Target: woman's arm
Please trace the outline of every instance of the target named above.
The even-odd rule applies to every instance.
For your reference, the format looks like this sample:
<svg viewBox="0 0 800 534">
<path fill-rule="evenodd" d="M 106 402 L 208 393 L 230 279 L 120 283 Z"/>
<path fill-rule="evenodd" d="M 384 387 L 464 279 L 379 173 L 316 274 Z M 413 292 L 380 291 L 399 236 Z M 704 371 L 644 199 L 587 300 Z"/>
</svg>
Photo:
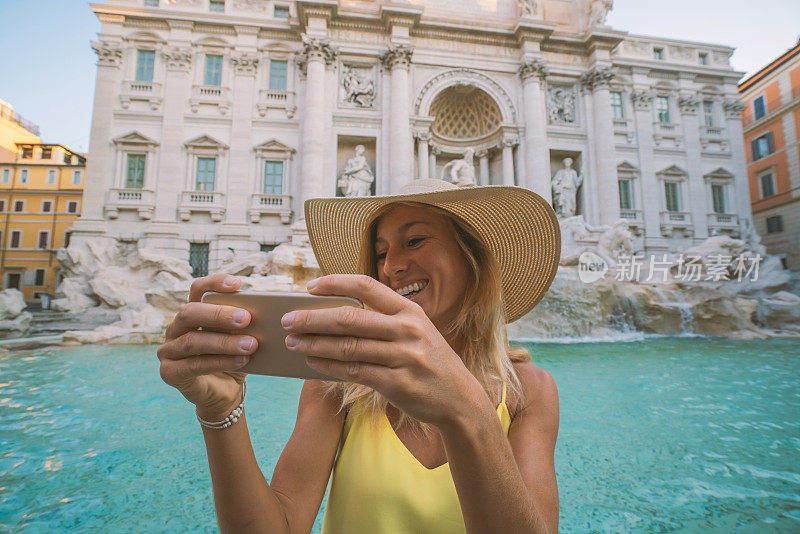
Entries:
<svg viewBox="0 0 800 534">
<path fill-rule="evenodd" d="M 300 397 L 297 420 L 293 433 L 278 461 L 270 484 L 265 480 L 254 455 L 245 418 L 225 430 L 203 429 L 212 481 L 216 513 L 221 532 L 234 532 L 307 533 L 311 530 L 323 497 L 335 458 L 344 418 L 342 414 L 337 414 L 338 404 L 332 396 L 324 396 L 325 385 L 318 381 L 306 381 Z"/>
<path fill-rule="evenodd" d="M 495 408 L 482 390 L 478 390 L 472 403 L 472 412 L 454 418 L 452 424 L 440 426 L 451 471 L 457 491 L 468 533 L 500 532 L 551 533 L 558 531 L 558 495 L 554 463 L 554 452 L 559 420 L 558 395 L 555 383 L 549 373 L 528 363 L 515 365 L 527 403 L 517 411 L 507 439 L 497 416 Z"/>
</svg>

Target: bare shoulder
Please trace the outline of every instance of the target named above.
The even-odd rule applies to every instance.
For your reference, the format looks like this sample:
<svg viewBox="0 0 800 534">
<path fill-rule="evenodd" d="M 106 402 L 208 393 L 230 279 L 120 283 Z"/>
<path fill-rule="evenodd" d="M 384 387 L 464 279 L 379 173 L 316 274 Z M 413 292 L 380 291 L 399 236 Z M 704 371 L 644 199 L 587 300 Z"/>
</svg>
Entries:
<svg viewBox="0 0 800 534">
<path fill-rule="evenodd" d="M 521 386 L 523 399 L 515 398 L 509 398 L 509 410 L 513 418 L 532 408 L 539 413 L 555 412 L 557 419 L 558 409 L 558 392 L 555 380 L 549 372 L 536 366 L 530 362 L 517 362 L 513 364 Z"/>
</svg>

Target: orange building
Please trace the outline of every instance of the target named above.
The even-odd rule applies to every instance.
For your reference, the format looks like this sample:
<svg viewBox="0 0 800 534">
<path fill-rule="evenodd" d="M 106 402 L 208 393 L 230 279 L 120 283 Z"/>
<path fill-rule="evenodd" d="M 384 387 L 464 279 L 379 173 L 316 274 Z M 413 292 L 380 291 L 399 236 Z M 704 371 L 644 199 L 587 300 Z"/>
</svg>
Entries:
<svg viewBox="0 0 800 534">
<path fill-rule="evenodd" d="M 800 39 L 793 47 L 738 85 L 740 100 L 745 104 L 742 114 L 751 203 L 755 227 L 769 253 L 781 256 L 785 267 L 794 271 L 800 271 L 800 147 L 797 140 L 800 135 Z"/>
</svg>

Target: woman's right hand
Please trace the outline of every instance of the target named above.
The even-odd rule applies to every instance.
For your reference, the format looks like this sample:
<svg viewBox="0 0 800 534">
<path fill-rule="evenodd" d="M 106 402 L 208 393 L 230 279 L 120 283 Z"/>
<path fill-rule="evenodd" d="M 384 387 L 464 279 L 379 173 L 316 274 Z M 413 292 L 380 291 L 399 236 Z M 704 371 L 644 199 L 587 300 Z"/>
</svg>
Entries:
<svg viewBox="0 0 800 534">
<path fill-rule="evenodd" d="M 165 343 L 156 351 L 160 362 L 160 374 L 164 382 L 176 388 L 191 402 L 197 406 L 198 415 L 205 420 L 218 421 L 225 418 L 242 400 L 242 384 L 246 375 L 235 371 L 247 363 L 249 356 L 257 349 L 257 340 L 251 336 L 227 334 L 205 331 L 209 329 L 231 330 L 243 328 L 249 324 L 251 318 L 248 311 L 235 307 L 202 303 L 201 298 L 206 291 L 235 292 L 241 285 L 240 279 L 221 273 L 196 279 L 191 285 L 188 301 L 179 311 L 166 330 Z"/>
</svg>

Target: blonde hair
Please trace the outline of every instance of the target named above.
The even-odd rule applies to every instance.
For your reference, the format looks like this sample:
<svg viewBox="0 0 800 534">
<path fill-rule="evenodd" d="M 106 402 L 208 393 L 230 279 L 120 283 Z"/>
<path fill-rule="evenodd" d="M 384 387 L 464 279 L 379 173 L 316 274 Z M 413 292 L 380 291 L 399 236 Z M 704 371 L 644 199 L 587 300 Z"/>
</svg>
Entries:
<svg viewBox="0 0 800 534">
<path fill-rule="evenodd" d="M 530 361 L 530 354 L 522 347 L 510 347 L 507 340 L 500 269 L 496 259 L 471 226 L 452 213 L 437 207 L 413 202 L 399 202 L 386 205 L 378 211 L 362 236 L 359 261 L 361 272 L 378 279 L 376 255 L 374 247 L 378 223 L 385 214 L 400 205 L 423 207 L 446 218 L 449 222 L 456 242 L 468 267 L 470 279 L 467 285 L 468 289 L 456 318 L 442 334 L 451 335 L 463 342 L 459 355 L 467 369 L 473 374 L 491 399 L 495 399 L 501 385 L 506 382 L 508 391 L 521 398 L 521 387 L 513 366 L 514 361 Z M 388 407 L 388 400 L 370 387 L 355 383 L 337 382 L 329 384 L 329 390 L 341 395 L 341 409 L 351 411 L 354 416 L 367 412 L 375 425 Z M 430 428 L 399 410 L 400 414 L 399 426 L 406 424 L 427 434 Z"/>
</svg>

